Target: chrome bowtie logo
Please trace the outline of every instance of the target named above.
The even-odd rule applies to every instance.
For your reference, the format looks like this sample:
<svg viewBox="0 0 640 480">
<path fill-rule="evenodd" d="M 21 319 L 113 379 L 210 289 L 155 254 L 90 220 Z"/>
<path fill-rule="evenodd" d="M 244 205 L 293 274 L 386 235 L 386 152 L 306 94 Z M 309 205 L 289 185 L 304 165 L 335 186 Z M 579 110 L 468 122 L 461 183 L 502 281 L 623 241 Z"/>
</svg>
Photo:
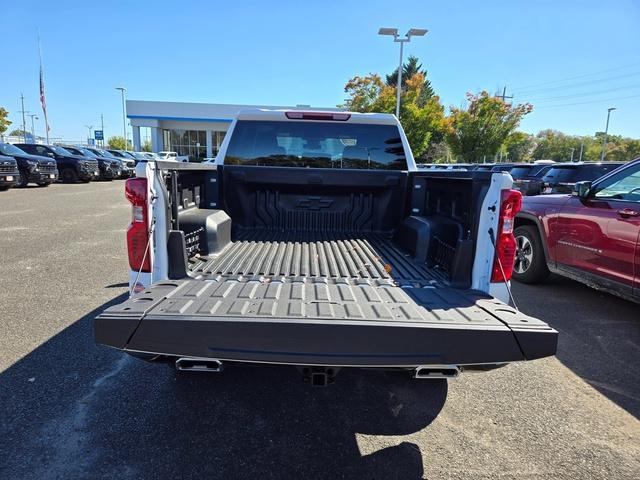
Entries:
<svg viewBox="0 0 640 480">
<path fill-rule="evenodd" d="M 315 210 L 321 210 L 319 209 L 327 208 L 332 204 L 332 200 L 319 197 L 311 197 L 304 199 L 300 199 L 297 204 L 296 207 L 300 209 Z"/>
</svg>

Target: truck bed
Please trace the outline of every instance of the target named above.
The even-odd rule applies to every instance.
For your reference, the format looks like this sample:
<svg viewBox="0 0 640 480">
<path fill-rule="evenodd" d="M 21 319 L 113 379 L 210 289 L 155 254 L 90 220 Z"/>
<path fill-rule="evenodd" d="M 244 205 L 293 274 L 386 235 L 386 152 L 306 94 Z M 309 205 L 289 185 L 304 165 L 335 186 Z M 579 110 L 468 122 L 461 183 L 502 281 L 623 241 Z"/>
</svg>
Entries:
<svg viewBox="0 0 640 480">
<path fill-rule="evenodd" d="M 189 268 L 192 274 L 208 277 L 219 275 L 229 278 L 236 276 L 257 276 L 303 278 L 358 279 L 393 281 L 398 285 L 424 286 L 437 284 L 438 269 L 430 269 L 423 263 L 418 262 L 392 242 L 391 238 L 373 234 L 307 233 L 303 235 L 281 232 L 248 230 L 239 232 L 235 240 L 221 252 L 212 256 L 198 256 L 190 260 Z"/>
<path fill-rule="evenodd" d="M 484 196 L 492 180 L 491 174 L 454 174 L 445 177 L 418 172 L 262 167 L 228 165 L 208 170 L 178 168 L 166 178 L 169 231 L 168 254 L 170 261 L 168 279 L 154 283 L 130 299 L 103 312 L 95 321 L 96 342 L 134 353 L 144 353 L 172 360 L 184 357 L 239 362 L 326 366 L 415 368 L 422 366 L 499 364 L 545 357 L 556 353 L 557 332 L 544 323 L 519 312 L 487 294 L 470 289 L 475 254 L 474 249 Z"/>
</svg>

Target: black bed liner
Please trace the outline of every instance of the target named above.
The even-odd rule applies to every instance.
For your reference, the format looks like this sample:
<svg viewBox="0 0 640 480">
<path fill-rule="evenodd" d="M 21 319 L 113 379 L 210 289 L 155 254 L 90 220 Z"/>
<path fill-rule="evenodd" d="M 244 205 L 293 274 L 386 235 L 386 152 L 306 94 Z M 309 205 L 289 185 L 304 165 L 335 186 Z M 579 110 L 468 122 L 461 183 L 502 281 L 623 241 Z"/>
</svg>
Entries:
<svg viewBox="0 0 640 480">
<path fill-rule="evenodd" d="M 159 283 L 121 304 L 108 309 L 96 319 L 95 332 L 97 342 L 130 351 L 157 353 L 175 357 L 188 356 L 240 361 L 314 365 L 372 366 L 408 367 L 433 364 L 480 364 L 509 362 L 544 357 L 555 353 L 557 333 L 543 322 L 527 316 L 480 292 L 447 288 L 400 288 L 390 279 L 363 279 L 290 277 L 279 280 L 221 276 L 214 279 L 193 279 Z"/>
<path fill-rule="evenodd" d="M 399 285 L 422 286 L 435 283 L 438 276 L 437 269 L 430 269 L 423 263 L 418 262 L 395 245 L 391 238 L 379 234 L 321 233 L 314 232 L 305 234 L 273 231 L 239 230 L 236 235 L 235 241 L 221 252 L 213 256 L 199 256 L 191 259 L 189 269 L 195 275 L 210 276 L 214 275 L 233 276 L 301 277 L 314 278 L 393 280 Z"/>
</svg>

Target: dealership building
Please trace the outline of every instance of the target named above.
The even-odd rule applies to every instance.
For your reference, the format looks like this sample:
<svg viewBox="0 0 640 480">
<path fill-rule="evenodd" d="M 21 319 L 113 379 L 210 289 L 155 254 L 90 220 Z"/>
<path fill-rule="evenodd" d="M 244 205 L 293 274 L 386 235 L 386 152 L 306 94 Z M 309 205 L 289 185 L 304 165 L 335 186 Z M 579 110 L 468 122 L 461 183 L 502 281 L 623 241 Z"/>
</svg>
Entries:
<svg viewBox="0 0 640 480">
<path fill-rule="evenodd" d="M 174 151 L 181 155 L 201 158 L 210 158 L 215 156 L 233 119 L 240 110 L 248 108 L 291 109 L 338 110 L 334 108 L 318 108 L 307 105 L 287 106 L 244 105 L 168 102 L 126 100 L 127 116 L 132 127 L 134 149 L 139 152 L 145 140 L 150 139 L 152 152 Z"/>
</svg>

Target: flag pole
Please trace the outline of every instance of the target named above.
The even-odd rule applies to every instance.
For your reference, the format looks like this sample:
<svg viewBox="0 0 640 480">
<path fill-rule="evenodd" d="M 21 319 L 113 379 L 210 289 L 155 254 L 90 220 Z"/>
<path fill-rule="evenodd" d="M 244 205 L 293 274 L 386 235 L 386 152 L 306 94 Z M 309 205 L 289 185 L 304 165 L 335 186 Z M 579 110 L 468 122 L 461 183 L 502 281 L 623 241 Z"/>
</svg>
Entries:
<svg viewBox="0 0 640 480">
<path fill-rule="evenodd" d="M 38 28 L 38 46 L 40 66 L 40 98 L 44 115 L 45 125 L 46 141 L 49 145 L 49 127 L 45 96 L 44 75 L 42 61 L 42 59 L 40 33 Z"/>
</svg>

